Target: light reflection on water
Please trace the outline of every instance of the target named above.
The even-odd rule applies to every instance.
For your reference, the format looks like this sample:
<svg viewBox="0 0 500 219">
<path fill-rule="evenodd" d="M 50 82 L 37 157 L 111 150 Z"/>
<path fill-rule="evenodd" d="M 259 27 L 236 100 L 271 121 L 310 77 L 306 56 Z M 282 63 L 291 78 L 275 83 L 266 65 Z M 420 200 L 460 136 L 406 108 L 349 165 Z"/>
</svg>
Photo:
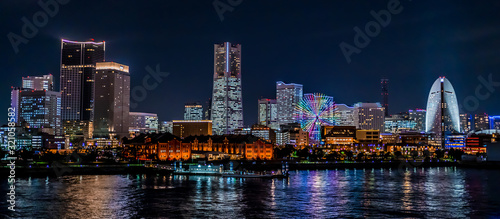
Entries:
<svg viewBox="0 0 500 219">
<path fill-rule="evenodd" d="M 1 216 L 59 218 L 107 218 L 154 217 L 187 218 L 208 216 L 227 218 L 247 217 L 254 218 L 283 218 L 370 217 L 500 217 L 500 193 L 498 187 L 500 180 L 499 170 L 482 170 L 447 168 L 416 168 L 401 174 L 396 170 L 384 169 L 331 170 L 321 171 L 293 171 L 289 179 L 241 179 L 203 176 L 108 175 L 66 176 L 59 179 L 51 178 L 27 178 L 17 179 L 16 188 L 16 213 L 6 211 L 6 203 L 2 202 Z M 1 182 L 0 192 L 7 192 L 7 179 Z"/>
</svg>

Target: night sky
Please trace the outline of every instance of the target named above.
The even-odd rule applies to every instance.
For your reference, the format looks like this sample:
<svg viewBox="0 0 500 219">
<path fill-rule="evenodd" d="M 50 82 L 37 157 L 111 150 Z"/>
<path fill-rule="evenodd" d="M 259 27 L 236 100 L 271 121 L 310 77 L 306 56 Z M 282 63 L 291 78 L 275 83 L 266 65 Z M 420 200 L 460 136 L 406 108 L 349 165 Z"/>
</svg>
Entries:
<svg viewBox="0 0 500 219">
<path fill-rule="evenodd" d="M 228 41 L 242 45 L 242 75 L 244 118 L 245 125 L 251 125 L 257 121 L 257 100 L 262 97 L 275 99 L 275 83 L 280 80 L 289 83 L 299 83 L 304 85 L 304 93 L 320 92 L 334 97 L 336 102 L 351 105 L 356 102 L 380 102 L 380 78 L 387 77 L 390 81 L 390 114 L 414 108 L 425 108 L 429 91 L 433 82 L 440 76 L 446 76 L 454 86 L 460 104 L 480 86 L 479 76 L 486 78 L 491 74 L 494 81 L 500 81 L 500 1 L 400 1 L 402 12 L 391 15 L 391 22 L 379 32 L 360 53 L 351 55 L 352 62 L 348 64 L 339 47 L 341 41 L 353 45 L 355 33 L 353 28 L 357 26 L 364 30 L 365 24 L 375 20 L 369 11 L 387 10 L 387 1 L 270 1 L 244 0 L 231 11 L 225 12 L 221 21 L 211 1 L 180 0 L 176 1 L 71 1 L 65 5 L 61 5 L 57 14 L 48 21 L 28 43 L 19 45 L 19 53 L 15 53 L 7 36 L 9 32 L 21 35 L 22 17 L 32 20 L 34 14 L 43 9 L 34 1 L 3 0 L 0 4 L 0 13 L 2 18 L 1 41 L 2 79 L 0 83 L 0 109 L 7 109 L 10 103 L 10 86 L 21 86 L 21 76 L 53 74 L 56 80 L 54 85 L 59 89 L 60 39 L 81 40 L 93 39 L 106 41 L 106 60 L 129 65 L 132 79 L 132 87 L 139 86 L 147 72 L 144 67 L 159 65 L 161 70 L 171 74 L 154 90 L 149 92 L 147 98 L 134 111 L 158 113 L 160 120 L 183 119 L 183 103 L 197 101 L 204 103 L 211 97 L 213 70 L 213 44 Z M 479 106 L 473 113 L 500 114 L 500 86 L 486 100 L 479 100 Z M 218 0 L 226 4 L 227 0 Z"/>
</svg>

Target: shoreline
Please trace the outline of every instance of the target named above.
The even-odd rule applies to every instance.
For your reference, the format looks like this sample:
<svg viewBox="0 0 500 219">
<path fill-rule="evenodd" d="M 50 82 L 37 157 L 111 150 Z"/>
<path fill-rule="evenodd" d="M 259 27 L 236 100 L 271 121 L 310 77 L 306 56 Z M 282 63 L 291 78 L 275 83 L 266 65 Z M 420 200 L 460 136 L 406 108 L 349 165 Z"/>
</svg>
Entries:
<svg viewBox="0 0 500 219">
<path fill-rule="evenodd" d="M 417 162 L 409 161 L 373 162 L 360 162 L 340 163 L 335 161 L 327 163 L 311 163 L 289 162 L 289 171 L 302 170 L 333 170 L 356 169 L 386 169 L 419 168 L 442 167 L 474 168 L 477 169 L 500 169 L 500 163 L 470 163 L 448 162 Z M 61 174 L 57 175 L 54 167 L 32 167 L 16 166 L 17 171 L 16 175 L 21 177 L 30 176 L 51 176 L 80 175 L 109 175 L 132 174 L 155 174 L 168 175 L 173 174 L 173 170 L 161 169 L 142 166 L 129 166 L 125 164 L 117 165 L 104 165 L 97 166 L 71 167 L 66 166 L 67 169 Z M 243 164 L 239 167 L 245 170 L 260 171 L 269 171 L 281 169 L 283 165 L 280 160 L 279 162 L 268 162 L 264 164 Z M 0 167 L 0 172 L 7 174 L 10 168 L 7 167 Z M 196 174 L 185 174 L 188 175 L 198 175 Z"/>
</svg>

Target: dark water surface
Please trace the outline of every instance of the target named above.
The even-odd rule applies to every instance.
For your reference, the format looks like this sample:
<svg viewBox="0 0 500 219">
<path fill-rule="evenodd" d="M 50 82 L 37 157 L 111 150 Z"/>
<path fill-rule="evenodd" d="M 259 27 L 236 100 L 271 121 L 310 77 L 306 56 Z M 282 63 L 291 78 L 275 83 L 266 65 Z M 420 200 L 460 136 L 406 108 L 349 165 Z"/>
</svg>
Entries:
<svg viewBox="0 0 500 219">
<path fill-rule="evenodd" d="M 18 178 L 16 185 L 16 213 L 7 211 L 7 204 L 2 200 L 1 217 L 42 218 L 154 218 L 158 217 L 173 218 L 284 218 L 387 217 L 399 218 L 406 217 L 462 218 L 467 217 L 500 218 L 500 170 L 488 170 L 463 169 L 452 167 L 441 167 L 439 168 L 418 168 L 403 172 L 387 169 L 300 171 L 292 172 L 290 179 L 241 179 L 201 176 L 114 175 L 101 175 L 67 176 L 60 178 Z M 7 194 L 7 179 L 2 179 L 0 192 Z"/>
</svg>

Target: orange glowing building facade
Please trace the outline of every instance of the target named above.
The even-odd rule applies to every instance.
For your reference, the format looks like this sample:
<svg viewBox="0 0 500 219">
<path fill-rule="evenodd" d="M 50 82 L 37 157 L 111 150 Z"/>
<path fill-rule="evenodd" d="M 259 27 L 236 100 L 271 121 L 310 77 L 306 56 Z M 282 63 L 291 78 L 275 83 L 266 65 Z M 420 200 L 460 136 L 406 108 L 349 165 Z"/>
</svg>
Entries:
<svg viewBox="0 0 500 219">
<path fill-rule="evenodd" d="M 265 160 L 269 160 L 273 158 L 273 151 L 274 145 L 266 141 L 251 135 L 231 135 L 209 136 L 191 136 L 181 139 L 169 133 L 165 133 L 159 134 L 154 133 L 150 134 L 142 134 L 131 140 L 124 142 L 124 155 L 128 158 L 143 160 L 158 160 L 162 161 L 185 160 L 192 159 L 193 154 L 214 153 L 224 154 L 233 159 L 240 159 L 244 158 L 250 160 L 254 160 L 258 159 Z"/>
</svg>

